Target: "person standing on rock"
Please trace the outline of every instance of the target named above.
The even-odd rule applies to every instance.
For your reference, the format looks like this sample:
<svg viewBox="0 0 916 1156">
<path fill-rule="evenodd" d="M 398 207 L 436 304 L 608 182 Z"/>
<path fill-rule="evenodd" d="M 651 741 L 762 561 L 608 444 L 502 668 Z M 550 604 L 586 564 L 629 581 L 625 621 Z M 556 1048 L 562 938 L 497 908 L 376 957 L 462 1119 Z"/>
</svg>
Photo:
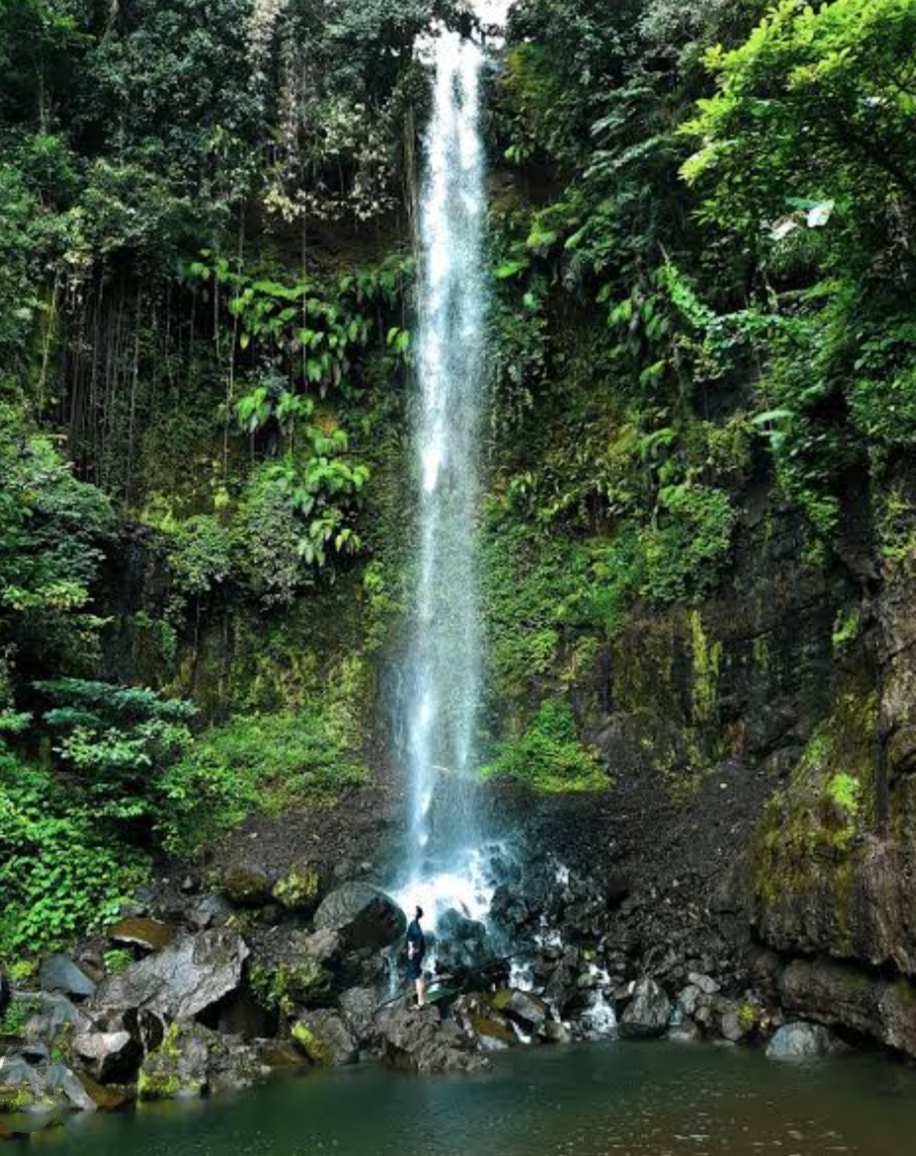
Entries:
<svg viewBox="0 0 916 1156">
<path fill-rule="evenodd" d="M 415 982 L 417 1001 L 417 1008 L 425 1007 L 425 982 L 422 965 L 426 949 L 425 937 L 420 924 L 423 914 L 422 908 L 418 905 L 415 910 L 415 917 L 408 926 L 407 936 L 408 977 Z"/>
</svg>

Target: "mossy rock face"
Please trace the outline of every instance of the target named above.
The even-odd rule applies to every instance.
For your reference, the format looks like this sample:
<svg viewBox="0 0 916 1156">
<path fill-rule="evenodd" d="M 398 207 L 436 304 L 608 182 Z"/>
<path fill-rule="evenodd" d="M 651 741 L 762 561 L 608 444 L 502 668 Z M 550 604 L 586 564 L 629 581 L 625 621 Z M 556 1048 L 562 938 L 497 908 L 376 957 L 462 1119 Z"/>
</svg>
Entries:
<svg viewBox="0 0 916 1156">
<path fill-rule="evenodd" d="M 321 1066 L 342 1066 L 354 1063 L 358 1060 L 358 1046 L 340 1013 L 327 1009 L 321 1009 L 304 1013 L 292 1025 L 291 1036 L 297 1047 L 315 1064 Z"/>
<path fill-rule="evenodd" d="M 290 872 L 279 879 L 274 886 L 272 892 L 273 898 L 288 911 L 301 914 L 310 914 L 317 908 L 321 893 L 321 877 L 317 868 L 307 863 L 299 863 Z"/>
<path fill-rule="evenodd" d="M 198 1098 L 203 1096 L 252 1086 L 264 1077 L 265 1071 L 252 1049 L 220 1035 L 197 1023 L 174 1023 L 169 1028 L 159 1048 L 147 1056 L 139 1072 L 137 1087 L 138 1098 L 142 1101 Z"/>
</svg>

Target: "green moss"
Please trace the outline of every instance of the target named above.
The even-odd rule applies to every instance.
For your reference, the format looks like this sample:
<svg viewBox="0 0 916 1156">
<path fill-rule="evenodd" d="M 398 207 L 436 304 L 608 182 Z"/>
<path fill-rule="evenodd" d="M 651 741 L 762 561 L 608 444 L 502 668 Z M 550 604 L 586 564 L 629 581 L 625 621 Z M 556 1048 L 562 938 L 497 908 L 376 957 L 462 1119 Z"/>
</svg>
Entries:
<svg viewBox="0 0 916 1156">
<path fill-rule="evenodd" d="M 694 722 L 707 723 L 714 717 L 722 650 L 721 642 L 717 641 L 710 642 L 705 634 L 699 610 L 693 609 L 689 616 L 692 646 L 692 704 Z"/>
<path fill-rule="evenodd" d="M 331 1066 L 333 1062 L 333 1052 L 326 1042 L 322 1041 L 312 1028 L 303 1021 L 297 1020 L 291 1030 L 291 1037 L 295 1043 L 313 1063 L 323 1066 Z"/>
<path fill-rule="evenodd" d="M 308 1004 L 321 1001 L 327 997 L 332 987 L 332 976 L 322 965 L 309 956 L 295 961 L 282 961 L 272 967 L 258 963 L 252 965 L 249 975 L 249 984 L 257 999 L 266 1008 L 288 1016 L 295 1004 Z"/>
<path fill-rule="evenodd" d="M 292 870 L 274 885 L 273 896 L 283 907 L 295 911 L 307 910 L 315 906 L 319 897 L 320 885 L 320 874 L 315 868 L 301 867 Z"/>
</svg>

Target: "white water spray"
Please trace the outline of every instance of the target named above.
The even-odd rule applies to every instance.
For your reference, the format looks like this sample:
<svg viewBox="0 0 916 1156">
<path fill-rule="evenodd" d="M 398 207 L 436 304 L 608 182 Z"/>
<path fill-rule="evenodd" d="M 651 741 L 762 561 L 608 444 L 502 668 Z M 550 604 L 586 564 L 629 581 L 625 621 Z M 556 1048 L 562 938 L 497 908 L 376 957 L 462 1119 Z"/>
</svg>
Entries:
<svg viewBox="0 0 916 1156">
<path fill-rule="evenodd" d="M 473 801 L 481 685 L 481 638 L 475 541 L 479 486 L 478 451 L 485 344 L 486 294 L 483 267 L 483 238 L 486 216 L 485 157 L 480 128 L 480 81 L 486 53 L 479 43 L 443 29 L 430 45 L 434 71 L 433 109 L 425 139 L 420 215 L 421 273 L 417 351 L 418 398 L 414 429 L 419 479 L 419 554 L 412 639 L 403 680 L 403 709 L 410 788 L 408 883 L 401 893 L 408 904 L 426 899 L 431 920 L 447 902 L 477 916 L 488 902 L 476 865 L 478 841 Z M 486 21 L 502 14 L 503 3 L 477 6 Z"/>
</svg>

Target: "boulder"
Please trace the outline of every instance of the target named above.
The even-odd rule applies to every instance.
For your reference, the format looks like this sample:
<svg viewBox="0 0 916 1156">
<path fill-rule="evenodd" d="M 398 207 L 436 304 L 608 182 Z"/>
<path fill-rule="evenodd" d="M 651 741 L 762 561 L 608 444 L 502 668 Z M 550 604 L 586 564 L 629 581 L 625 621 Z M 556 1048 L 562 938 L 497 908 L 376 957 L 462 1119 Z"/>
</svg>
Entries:
<svg viewBox="0 0 916 1156">
<path fill-rule="evenodd" d="M 375 1019 L 382 1057 L 392 1067 L 420 1072 L 473 1071 L 485 1066 L 488 1062 L 454 1021 L 444 1020 L 435 1005 L 418 1010 L 402 1001 L 382 1010 Z"/>
<path fill-rule="evenodd" d="M 720 991 L 720 986 L 718 982 L 711 977 L 707 975 L 692 972 L 687 975 L 688 983 L 696 988 L 705 995 L 714 995 Z"/>
<path fill-rule="evenodd" d="M 406 919 L 404 913 L 390 897 L 380 890 L 366 883 L 354 882 L 330 892 L 319 906 L 314 919 L 316 931 L 333 931 L 338 933 L 347 950 L 357 950 L 362 948 L 379 949 L 396 942 L 406 932 Z"/>
<path fill-rule="evenodd" d="M 90 977 L 65 954 L 51 954 L 41 961 L 39 972 L 39 981 L 42 989 L 51 992 L 58 992 L 75 998 L 84 999 L 93 995 L 97 986 Z"/>
<path fill-rule="evenodd" d="M 149 1054 L 140 1069 L 137 1085 L 138 1099 L 146 1100 L 187 1099 L 250 1087 L 264 1080 L 269 1070 L 259 1059 L 256 1049 L 243 1045 L 233 1037 L 224 1037 L 198 1023 L 172 1023 L 159 1048 Z"/>
<path fill-rule="evenodd" d="M 109 1013 L 140 1009 L 170 1021 L 191 1019 L 239 988 L 244 963 L 250 953 L 246 944 L 237 932 L 227 929 L 212 929 L 184 939 L 168 949 L 140 960 L 119 974 L 108 978 L 100 985 L 92 1002 L 93 1007 Z"/>
<path fill-rule="evenodd" d="M 570 1043 L 572 1039 L 571 1033 L 567 1025 L 561 1022 L 553 1020 L 548 1020 L 543 1025 L 539 1032 L 539 1037 L 547 1043 L 564 1044 Z"/>
<path fill-rule="evenodd" d="M 458 1024 L 482 1051 L 498 1051 L 505 1050 L 517 1044 L 518 1039 L 507 1018 L 494 1008 L 484 996 L 467 994 L 461 996 L 454 1005 L 454 1015 Z"/>
<path fill-rule="evenodd" d="M 491 954 L 488 947 L 486 929 L 483 923 L 465 916 L 452 908 L 445 911 L 438 919 L 436 941 L 437 957 L 444 969 L 449 972 L 464 971 L 475 968 L 486 960 Z"/>
<path fill-rule="evenodd" d="M 558 1017 L 562 1019 L 565 1013 L 579 994 L 578 981 L 578 953 L 573 949 L 565 952 L 552 969 L 544 987 L 544 997 L 556 1010 Z"/>
<path fill-rule="evenodd" d="M 130 946 L 136 946 L 148 951 L 159 951 L 171 946 L 177 934 L 174 929 L 165 924 L 153 919 L 141 917 L 128 917 L 120 921 L 108 929 L 108 939 L 115 943 Z"/>
<path fill-rule="evenodd" d="M 129 1078 L 136 1069 L 140 1059 L 139 1049 L 131 1034 L 125 1030 L 110 1031 L 88 1031 L 74 1035 L 72 1039 L 72 1049 L 84 1062 L 98 1081 L 103 1084 Z"/>
<path fill-rule="evenodd" d="M 32 1013 L 25 1026 L 25 1035 L 31 1040 L 40 1040 L 54 1045 L 69 1034 L 92 1030 L 93 1023 L 82 1007 L 77 1007 L 67 996 L 58 993 L 42 992 L 30 998 Z"/>
<path fill-rule="evenodd" d="M 352 1033 L 360 1044 L 372 1043 L 375 1035 L 374 1020 L 379 1001 L 374 989 L 370 987 L 356 987 L 348 989 L 341 994 L 339 1001 L 341 1011 Z"/>
<path fill-rule="evenodd" d="M 341 956 L 343 948 L 340 935 L 336 930 L 324 929 L 302 937 L 297 942 L 297 949 L 315 961 L 322 964 L 329 964 L 338 962 Z"/>
<path fill-rule="evenodd" d="M 213 893 L 201 897 L 190 910 L 187 917 L 191 926 L 198 930 L 205 930 L 211 927 L 223 926 L 232 914 L 232 908 L 229 902 L 221 895 Z"/>
<path fill-rule="evenodd" d="M 272 891 L 273 898 L 287 911 L 302 914 L 311 914 L 317 907 L 320 899 L 321 885 L 321 877 L 317 867 L 308 862 L 300 862 L 274 884 Z"/>
<path fill-rule="evenodd" d="M 780 1060 L 792 1060 L 807 1059 L 829 1055 L 838 1050 L 839 1045 L 834 1036 L 822 1025 L 803 1022 L 796 1022 L 780 1027 L 769 1042 L 766 1052 L 767 1059 Z"/>
<path fill-rule="evenodd" d="M 291 1028 L 291 1035 L 294 1042 L 314 1064 L 327 1067 L 345 1066 L 358 1062 L 358 1045 L 342 1015 L 336 1011 L 328 1009 L 318 1009 L 301 1013 Z"/>
<path fill-rule="evenodd" d="M 222 889 L 230 902 L 236 906 L 249 907 L 263 906 L 272 900 L 272 880 L 266 869 L 259 862 L 240 860 L 229 865 L 222 874 Z"/>
<path fill-rule="evenodd" d="M 627 1038 L 651 1038 L 663 1035 L 667 1030 L 672 1009 L 671 1000 L 653 979 L 646 977 L 636 983 L 631 1001 L 625 1009 L 620 1021 L 620 1034 Z"/>
<path fill-rule="evenodd" d="M 549 1008 L 546 1002 L 535 994 L 515 989 L 505 989 L 495 995 L 492 1002 L 494 1007 L 516 1023 L 528 1034 L 539 1032 L 550 1017 Z"/>
<path fill-rule="evenodd" d="M 678 1043 L 689 1043 L 697 1041 L 701 1035 L 699 1027 L 690 1019 L 686 1019 L 670 1029 L 667 1037 L 670 1041 Z"/>
<path fill-rule="evenodd" d="M 854 966 L 827 959 L 793 960 L 780 975 L 779 986 L 780 1003 L 788 1016 L 800 1020 L 816 1020 L 824 1024 L 848 1028 L 861 1035 L 866 1035 L 891 1048 L 916 1056 L 916 987 L 904 978 L 886 978 Z"/>
</svg>

